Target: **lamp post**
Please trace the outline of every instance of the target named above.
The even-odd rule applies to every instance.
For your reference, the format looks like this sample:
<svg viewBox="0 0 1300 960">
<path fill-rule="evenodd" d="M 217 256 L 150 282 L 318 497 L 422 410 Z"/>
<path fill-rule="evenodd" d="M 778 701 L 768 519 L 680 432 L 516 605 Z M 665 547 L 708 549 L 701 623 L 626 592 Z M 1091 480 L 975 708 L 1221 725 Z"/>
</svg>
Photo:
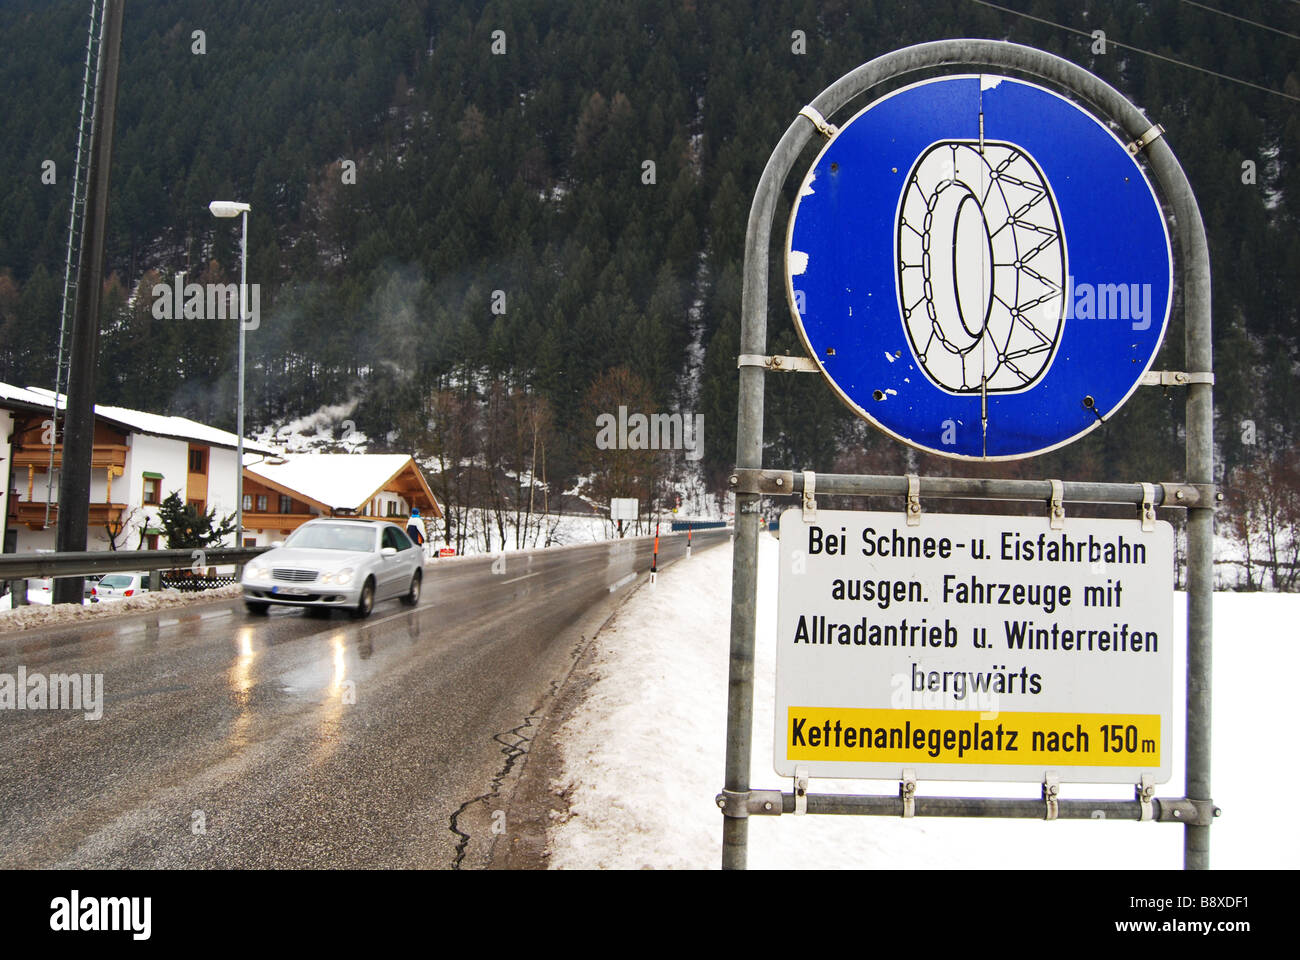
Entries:
<svg viewBox="0 0 1300 960">
<path fill-rule="evenodd" d="M 231 218 L 242 215 L 240 302 L 239 311 L 239 336 L 237 406 L 237 449 L 236 492 L 237 508 L 236 547 L 242 547 L 243 531 L 243 485 L 242 480 L 244 447 L 244 374 L 246 307 L 247 223 L 251 206 L 246 203 L 230 201 L 214 201 L 209 205 L 210 213 L 219 218 Z"/>
</svg>

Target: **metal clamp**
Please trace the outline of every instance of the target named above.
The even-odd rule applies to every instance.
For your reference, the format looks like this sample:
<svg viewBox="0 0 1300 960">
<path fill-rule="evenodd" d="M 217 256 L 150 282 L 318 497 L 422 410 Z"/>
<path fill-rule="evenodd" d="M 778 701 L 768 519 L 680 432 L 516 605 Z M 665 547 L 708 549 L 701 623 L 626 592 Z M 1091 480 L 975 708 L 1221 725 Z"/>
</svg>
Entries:
<svg viewBox="0 0 1300 960">
<path fill-rule="evenodd" d="M 1065 524 L 1064 497 L 1063 485 L 1062 481 L 1053 479 L 1048 481 L 1051 486 L 1051 494 L 1049 504 L 1049 519 L 1050 529 L 1063 529 Z"/>
<path fill-rule="evenodd" d="M 1140 803 L 1140 810 L 1139 821 L 1154 820 L 1154 812 L 1153 801 L 1155 790 L 1154 777 L 1148 773 L 1142 773 L 1139 783 L 1135 787 L 1135 799 Z"/>
<path fill-rule="evenodd" d="M 1141 529 L 1145 532 L 1154 531 L 1156 516 L 1154 502 L 1155 489 L 1153 484 L 1142 482 L 1143 498 L 1140 508 Z"/>
<path fill-rule="evenodd" d="M 1058 819 L 1059 809 L 1059 803 L 1060 783 L 1058 773 L 1049 770 L 1045 775 L 1042 787 L 1042 797 L 1046 805 L 1045 819 L 1050 821 Z"/>
<path fill-rule="evenodd" d="M 810 105 L 806 105 L 799 111 L 799 115 L 809 120 L 823 137 L 829 140 L 838 132 L 838 128 L 827 121 L 818 110 Z"/>
<path fill-rule="evenodd" d="M 1196 800 L 1184 797 L 1178 798 L 1160 798 L 1155 800 L 1156 812 L 1155 819 L 1160 822 L 1182 823 L 1186 825 L 1210 827 L 1215 819 L 1221 815 L 1222 811 L 1212 800 Z"/>
<path fill-rule="evenodd" d="M 1170 482 L 1160 484 L 1163 492 L 1162 506 L 1215 508 L 1224 501 L 1224 494 L 1213 484 L 1205 484 Z"/>
<path fill-rule="evenodd" d="M 803 480 L 802 505 L 803 511 L 802 516 L 804 523 L 810 523 L 816 519 L 817 503 L 815 497 L 815 471 L 803 471 Z"/>
<path fill-rule="evenodd" d="M 1211 372 L 1155 371 L 1148 371 L 1141 378 L 1140 385 L 1147 386 L 1185 386 L 1191 384 L 1215 384 L 1215 375 Z"/>
<path fill-rule="evenodd" d="M 819 372 L 820 368 L 816 362 L 809 358 L 783 355 L 775 355 L 771 356 L 750 354 L 738 355 L 737 368 L 752 366 L 762 367 L 773 372 Z"/>
<path fill-rule="evenodd" d="M 749 817 L 748 802 L 748 792 L 738 792 L 725 789 L 715 797 L 715 801 L 724 816 L 735 818 L 745 818 Z"/>
<path fill-rule="evenodd" d="M 727 480 L 731 490 L 736 493 L 763 495 L 794 495 L 794 475 L 792 471 L 762 470 L 751 468 L 735 468 Z"/>
<path fill-rule="evenodd" d="M 796 766 L 794 780 L 794 785 L 795 815 L 807 815 L 807 796 L 809 784 L 808 772 L 806 766 Z"/>
<path fill-rule="evenodd" d="M 1162 125 L 1157 123 L 1152 126 L 1134 141 L 1127 144 L 1127 151 L 1131 156 L 1135 156 L 1162 135 L 1164 134 L 1165 129 Z"/>
<path fill-rule="evenodd" d="M 912 818 L 915 814 L 915 797 L 917 786 L 914 770 L 903 769 L 899 787 L 899 795 L 902 800 L 903 809 L 902 818 Z"/>
<path fill-rule="evenodd" d="M 920 483 L 919 476 L 915 474 L 907 474 L 906 477 L 908 486 L 906 508 L 906 526 L 919 526 L 921 522 L 922 510 L 920 498 Z"/>
<path fill-rule="evenodd" d="M 717 805 L 724 816 L 738 819 L 753 816 L 779 816 L 782 812 L 783 803 L 781 791 L 763 790 L 741 792 L 724 790 L 714 798 Z"/>
</svg>

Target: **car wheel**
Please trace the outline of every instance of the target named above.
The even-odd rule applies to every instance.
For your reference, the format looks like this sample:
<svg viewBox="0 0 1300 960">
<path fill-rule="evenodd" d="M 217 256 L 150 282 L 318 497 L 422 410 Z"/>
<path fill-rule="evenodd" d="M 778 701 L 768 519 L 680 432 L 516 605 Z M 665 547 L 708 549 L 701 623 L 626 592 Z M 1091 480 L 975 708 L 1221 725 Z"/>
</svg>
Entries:
<svg viewBox="0 0 1300 960">
<path fill-rule="evenodd" d="M 354 618 L 361 619 L 368 617 L 373 609 L 374 599 L 374 583 L 373 578 L 367 578 L 362 588 L 357 605 L 352 612 Z"/>
<path fill-rule="evenodd" d="M 408 606 L 416 606 L 419 602 L 422 585 L 422 572 L 417 570 L 413 576 L 408 593 L 402 597 L 402 603 Z"/>
<path fill-rule="evenodd" d="M 245 604 L 247 610 L 250 614 L 258 616 L 267 616 L 269 609 L 269 604 L 265 602 L 251 601 L 246 601 Z"/>
</svg>

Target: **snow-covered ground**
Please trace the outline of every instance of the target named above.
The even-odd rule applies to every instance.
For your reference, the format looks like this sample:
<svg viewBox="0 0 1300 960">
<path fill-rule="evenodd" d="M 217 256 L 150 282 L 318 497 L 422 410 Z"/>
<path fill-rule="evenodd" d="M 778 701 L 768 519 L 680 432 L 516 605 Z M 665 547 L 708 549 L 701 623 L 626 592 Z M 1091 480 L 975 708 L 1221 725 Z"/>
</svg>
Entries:
<svg viewBox="0 0 1300 960">
<path fill-rule="evenodd" d="M 668 567 L 655 587 L 641 587 L 598 638 L 597 680 L 583 705 L 559 733 L 565 755 L 564 779 L 555 788 L 570 788 L 570 818 L 555 827 L 550 862 L 555 868 L 718 868 L 722 817 L 713 804 L 723 777 L 731 551 L 724 545 Z M 1217 868 L 1295 868 L 1300 866 L 1300 828 L 1278 809 L 1275 800 L 1300 791 L 1300 779 L 1288 731 L 1294 726 L 1290 679 L 1300 673 L 1300 595 L 1222 593 L 1215 596 L 1213 793 L 1224 813 L 1212 829 L 1211 862 Z M 749 819 L 749 865 L 753 868 L 1180 868 L 1183 828 L 1167 823 L 781 816 Z M 791 784 L 772 773 L 777 543 L 768 535 L 761 539 L 752 786 L 789 790 Z M 922 781 L 921 795 L 1039 796 L 1037 785 Z M 897 793 L 893 782 L 813 780 L 814 793 Z M 1183 790 L 1183 730 L 1180 722 L 1174 732 L 1173 779 L 1157 789 L 1157 796 L 1179 796 Z M 1131 786 L 1066 784 L 1061 796 L 1133 798 Z M 1184 639 L 1175 655 L 1174 715 L 1183 715 Z M 1185 604 L 1180 593 L 1175 602 L 1175 634 L 1185 638 Z"/>
</svg>

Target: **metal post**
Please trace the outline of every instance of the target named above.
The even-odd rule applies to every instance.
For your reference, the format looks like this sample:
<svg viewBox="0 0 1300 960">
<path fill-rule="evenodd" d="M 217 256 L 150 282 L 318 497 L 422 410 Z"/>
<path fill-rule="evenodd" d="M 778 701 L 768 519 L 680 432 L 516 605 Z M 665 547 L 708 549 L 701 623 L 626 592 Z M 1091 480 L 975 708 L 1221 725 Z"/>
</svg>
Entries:
<svg viewBox="0 0 1300 960">
<path fill-rule="evenodd" d="M 1185 795 L 1190 799 L 1209 802 L 1211 798 L 1211 724 L 1213 557 L 1213 508 L 1198 506 L 1187 510 L 1188 640 L 1186 698 Z M 1189 189 L 1182 205 L 1176 208 L 1179 241 L 1185 258 L 1185 352 L 1189 371 L 1212 371 L 1210 268 L 1201 217 Z M 1208 383 L 1189 384 L 1186 405 L 1186 478 L 1193 483 L 1213 483 L 1213 411 L 1212 386 Z M 1209 826 L 1188 824 L 1184 827 L 1184 868 L 1198 870 L 1209 869 Z"/>
<path fill-rule="evenodd" d="M 851 101 L 883 82 L 915 71 L 946 67 L 991 67 L 1041 79 L 1072 92 L 1136 142 L 1153 124 L 1119 92 L 1083 68 L 1044 51 L 1000 41 L 962 39 L 920 44 L 887 54 L 853 70 L 822 91 L 809 106 L 828 120 Z M 748 794 L 752 729 L 753 659 L 760 494 L 737 486 L 729 677 L 725 793 Z M 1188 514 L 1188 634 L 1186 794 L 1194 800 L 1210 800 L 1210 695 L 1213 504 L 1199 502 Z M 1211 309 L 1209 259 L 1202 220 L 1190 184 L 1164 138 L 1148 143 L 1145 156 L 1170 214 L 1182 259 L 1188 371 L 1211 372 Z M 746 237 L 740 353 L 764 355 L 771 227 L 777 198 L 798 157 L 817 131 L 810 117 L 795 117 L 770 157 L 754 194 Z M 740 367 L 736 466 L 742 470 L 762 468 L 763 367 Z M 1187 483 L 1204 484 L 1213 482 L 1212 393 L 1209 383 L 1190 384 L 1187 405 Z M 723 868 L 744 868 L 746 861 L 747 805 L 724 796 Z M 1185 828 L 1185 867 L 1208 867 L 1208 827 L 1188 824 Z"/>
<path fill-rule="evenodd" d="M 238 362 L 237 440 L 236 488 L 237 510 L 236 547 L 243 547 L 243 474 L 244 440 L 245 333 L 247 314 L 246 278 L 248 210 L 242 212 L 240 305 L 239 353 Z"/>
<path fill-rule="evenodd" d="M 103 74 L 93 117 L 84 227 L 80 252 L 70 352 L 56 546 L 59 553 L 86 549 L 94 431 L 94 398 L 103 279 L 105 239 L 124 0 L 106 0 L 101 47 Z M 54 603 L 83 603 L 81 576 L 53 582 L 52 599 Z"/>
<path fill-rule="evenodd" d="M 103 0 L 92 0 L 91 4 L 81 98 L 65 260 L 65 269 L 61 301 L 60 326 L 54 385 L 54 397 L 51 403 L 51 425 L 44 526 L 49 528 L 51 507 L 54 502 L 53 484 L 59 415 L 59 401 L 63 383 L 62 376 L 70 293 L 75 297 L 74 248 L 80 255 L 80 245 L 76 243 L 79 222 L 83 217 L 78 205 L 84 205 L 86 198 L 82 193 L 83 156 L 89 145 L 88 126 L 93 126 L 93 112 L 102 75 L 102 51 L 97 48 L 102 21 Z M 97 5 L 100 10 L 100 18 L 96 16 Z M 92 86 L 92 59 L 94 81 Z"/>
<path fill-rule="evenodd" d="M 758 541 L 761 517 L 761 496 L 742 492 L 736 494 L 735 511 L 726 752 L 724 790 L 743 793 L 749 789 L 753 702 L 753 662 Z M 765 167 L 752 203 L 747 228 L 743 281 L 740 353 L 761 354 L 766 351 L 768 258 L 771 224 L 781 187 L 807 136 L 798 123 L 790 125 Z M 742 367 L 739 372 L 739 392 L 736 465 L 740 468 L 762 468 L 764 385 L 762 368 Z M 747 853 L 747 818 L 726 816 L 724 820 L 722 869 L 745 869 Z"/>
</svg>

